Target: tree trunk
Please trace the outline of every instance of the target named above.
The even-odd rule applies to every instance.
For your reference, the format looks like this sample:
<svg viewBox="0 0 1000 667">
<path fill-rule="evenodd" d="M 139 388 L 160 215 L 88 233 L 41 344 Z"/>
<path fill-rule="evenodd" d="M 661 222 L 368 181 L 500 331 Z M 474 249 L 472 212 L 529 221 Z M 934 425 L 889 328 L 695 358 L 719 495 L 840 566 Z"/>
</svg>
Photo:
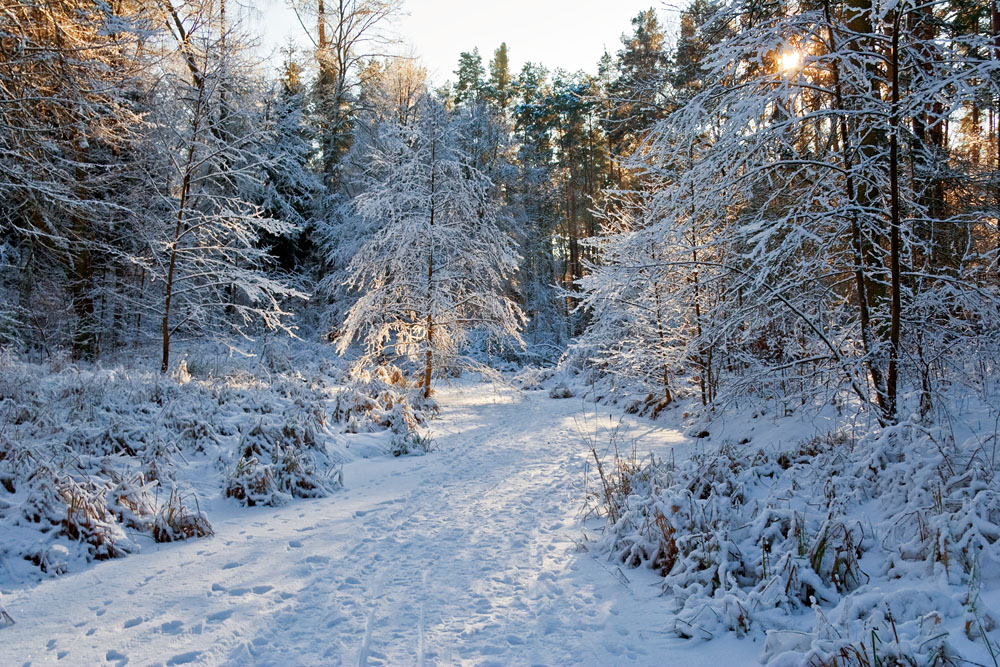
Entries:
<svg viewBox="0 0 1000 667">
<path fill-rule="evenodd" d="M 431 145 L 431 172 L 429 197 L 430 201 L 429 222 L 429 239 L 430 249 L 428 253 L 427 280 L 427 304 L 426 325 L 427 329 L 426 338 L 425 363 L 423 386 L 424 390 L 423 394 L 425 399 L 430 398 L 432 392 L 431 389 L 434 323 L 433 318 L 434 235 L 433 230 L 435 211 L 435 204 L 434 199 L 436 183 L 436 137 L 433 137 Z"/>
<path fill-rule="evenodd" d="M 993 0 L 991 8 L 992 30 L 994 47 L 993 52 L 994 59 L 1000 61 L 1000 0 Z M 997 117 L 995 130 L 996 136 L 996 168 L 999 175 L 1000 173 L 1000 96 L 998 96 L 997 105 Z M 1000 254 L 1000 180 L 998 180 L 996 187 L 996 203 L 998 211 L 997 216 L 997 249 Z"/>
<path fill-rule="evenodd" d="M 900 212 L 898 174 L 899 168 L 898 143 L 899 127 L 899 97 L 898 48 L 901 13 L 897 7 L 893 28 L 891 52 L 891 90 L 890 137 L 890 280 L 891 297 L 890 318 L 889 353 L 887 375 L 887 403 L 885 407 L 885 418 L 890 421 L 895 421 L 897 413 L 898 367 L 898 355 L 900 339 L 901 309 L 900 250 Z"/>
<path fill-rule="evenodd" d="M 166 373 L 169 365 L 171 331 L 169 322 L 172 302 L 174 281 L 179 242 L 184 232 L 185 211 L 190 191 L 194 161 L 201 103 L 200 97 L 202 93 L 199 86 L 199 101 L 195 111 L 195 117 L 193 121 L 193 134 L 188 150 L 175 225 L 174 239 L 171 245 L 169 265 L 165 288 L 164 310 L 161 324 L 162 346 L 161 373 Z"/>
<path fill-rule="evenodd" d="M 851 244 L 854 262 L 854 278 L 863 349 L 865 353 L 864 364 L 875 388 L 876 403 L 883 415 L 888 402 L 881 368 L 877 360 L 873 358 L 874 347 L 873 342 L 870 310 L 869 281 L 865 273 L 866 261 L 861 222 L 858 210 L 866 200 L 866 195 L 862 196 L 852 174 L 853 164 L 853 155 L 846 113 L 847 109 L 845 104 L 839 64 L 835 60 L 832 73 L 835 104 L 839 112 L 837 126 L 840 136 L 842 159 L 845 172 L 845 193 L 848 204 L 858 204 L 852 207 L 850 218 Z M 839 48 L 832 26 L 833 22 L 829 0 L 824 1 L 824 12 L 828 27 L 828 38 L 831 50 L 836 53 Z"/>
</svg>

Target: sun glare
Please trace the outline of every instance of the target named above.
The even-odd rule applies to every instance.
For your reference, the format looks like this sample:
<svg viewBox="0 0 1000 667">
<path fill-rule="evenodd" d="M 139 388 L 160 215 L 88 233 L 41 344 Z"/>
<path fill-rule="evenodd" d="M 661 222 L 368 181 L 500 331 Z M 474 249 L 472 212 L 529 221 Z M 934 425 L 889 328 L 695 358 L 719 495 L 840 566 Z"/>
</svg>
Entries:
<svg viewBox="0 0 1000 667">
<path fill-rule="evenodd" d="M 798 69 L 801 63 L 801 55 L 796 49 L 790 49 L 783 52 L 780 56 L 780 67 L 783 72 L 790 73 Z"/>
</svg>

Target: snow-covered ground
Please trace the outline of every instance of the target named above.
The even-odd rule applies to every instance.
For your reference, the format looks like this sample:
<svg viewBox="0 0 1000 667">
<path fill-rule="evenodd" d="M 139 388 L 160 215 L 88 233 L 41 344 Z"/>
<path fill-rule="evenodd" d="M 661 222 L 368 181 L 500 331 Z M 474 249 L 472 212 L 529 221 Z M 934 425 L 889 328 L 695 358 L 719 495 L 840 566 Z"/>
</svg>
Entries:
<svg viewBox="0 0 1000 667">
<path fill-rule="evenodd" d="M 650 569 L 628 570 L 579 546 L 586 529 L 581 515 L 584 473 L 590 455 L 585 437 L 607 442 L 602 426 L 616 423 L 618 415 L 576 398 L 555 401 L 540 391 L 518 394 L 463 380 L 438 392 L 442 415 L 430 425 L 436 450 L 428 456 L 358 460 L 344 466 L 345 489 L 323 499 L 297 500 L 280 507 L 243 508 L 220 496 L 201 500 L 216 536 L 172 544 L 144 544 L 142 553 L 57 578 L 5 588 L 0 601 L 17 623 L 0 631 L 0 664 L 185 664 L 663 664 L 756 664 L 762 643 L 727 635 L 708 643 L 681 640 L 668 630 L 669 602 L 660 595 L 660 579 Z M 665 449 L 686 440 L 679 432 L 630 417 L 634 434 Z"/>
</svg>

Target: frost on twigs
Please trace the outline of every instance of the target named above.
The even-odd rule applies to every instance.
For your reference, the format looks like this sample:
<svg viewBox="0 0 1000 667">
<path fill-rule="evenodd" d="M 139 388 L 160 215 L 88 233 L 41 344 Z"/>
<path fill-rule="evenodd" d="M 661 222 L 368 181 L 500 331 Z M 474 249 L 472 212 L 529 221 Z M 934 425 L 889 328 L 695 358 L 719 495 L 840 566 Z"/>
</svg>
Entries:
<svg viewBox="0 0 1000 667">
<path fill-rule="evenodd" d="M 992 612 L 972 602 L 977 596 L 955 593 L 1000 572 L 1000 490 L 994 466 L 976 454 L 983 437 L 972 437 L 964 446 L 949 442 L 941 430 L 907 422 L 864 437 L 853 445 L 840 433 L 818 437 L 781 452 L 729 445 L 673 464 L 618 455 L 609 463 L 597 457 L 600 487 L 592 507 L 608 521 L 602 547 L 615 559 L 631 567 L 651 567 L 663 577 L 663 587 L 676 603 L 673 630 L 682 637 L 710 639 L 725 633 L 755 635 L 803 626 L 795 618 L 814 609 L 816 621 L 801 649 L 765 652 L 764 664 L 848 665 L 860 655 L 890 657 L 888 664 L 929 664 L 955 656 L 942 625 L 965 618 L 969 638 L 994 621 Z M 893 585 L 884 578 L 908 581 L 909 589 Z M 785 645 L 777 635 L 771 645 Z"/>
</svg>

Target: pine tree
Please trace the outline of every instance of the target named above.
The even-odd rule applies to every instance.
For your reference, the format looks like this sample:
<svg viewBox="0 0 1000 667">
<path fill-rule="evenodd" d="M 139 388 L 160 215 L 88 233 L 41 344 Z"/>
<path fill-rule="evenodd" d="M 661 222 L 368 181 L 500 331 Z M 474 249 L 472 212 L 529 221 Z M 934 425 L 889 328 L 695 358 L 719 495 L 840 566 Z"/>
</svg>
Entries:
<svg viewBox="0 0 1000 667">
<path fill-rule="evenodd" d="M 286 272 L 304 273 L 313 252 L 313 226 L 319 202 L 323 194 L 322 178 L 311 168 L 310 161 L 313 154 L 311 135 L 306 119 L 305 105 L 308 92 L 302 77 L 302 67 L 295 59 L 294 50 L 288 49 L 282 69 L 282 75 L 275 90 L 268 97 L 268 107 L 263 121 L 265 125 L 268 139 L 262 143 L 267 159 L 262 164 L 259 191 L 251 193 L 251 200 L 260 206 L 265 217 L 283 220 L 295 226 L 298 230 L 291 234 L 264 238 L 280 268 Z"/>
<path fill-rule="evenodd" d="M 619 51 L 615 60 L 615 75 L 608 87 L 607 94 L 612 103 L 609 115 L 605 120 L 611 153 L 617 159 L 627 158 L 638 146 L 644 133 L 658 120 L 663 118 L 670 107 L 668 100 L 668 62 L 666 34 L 653 8 L 641 12 L 632 19 L 633 34 L 621 36 L 623 48 Z"/>
<path fill-rule="evenodd" d="M 502 113 L 506 113 L 510 104 L 513 94 L 512 78 L 509 68 L 508 56 L 506 43 L 502 43 L 494 52 L 494 56 L 489 65 L 490 77 L 486 87 L 486 96 Z"/>
<path fill-rule="evenodd" d="M 485 71 L 482 65 L 482 59 L 476 47 L 472 52 L 461 52 L 459 60 L 459 65 L 456 71 L 457 81 L 454 87 L 454 100 L 456 104 L 479 101 L 483 93 Z"/>
</svg>

